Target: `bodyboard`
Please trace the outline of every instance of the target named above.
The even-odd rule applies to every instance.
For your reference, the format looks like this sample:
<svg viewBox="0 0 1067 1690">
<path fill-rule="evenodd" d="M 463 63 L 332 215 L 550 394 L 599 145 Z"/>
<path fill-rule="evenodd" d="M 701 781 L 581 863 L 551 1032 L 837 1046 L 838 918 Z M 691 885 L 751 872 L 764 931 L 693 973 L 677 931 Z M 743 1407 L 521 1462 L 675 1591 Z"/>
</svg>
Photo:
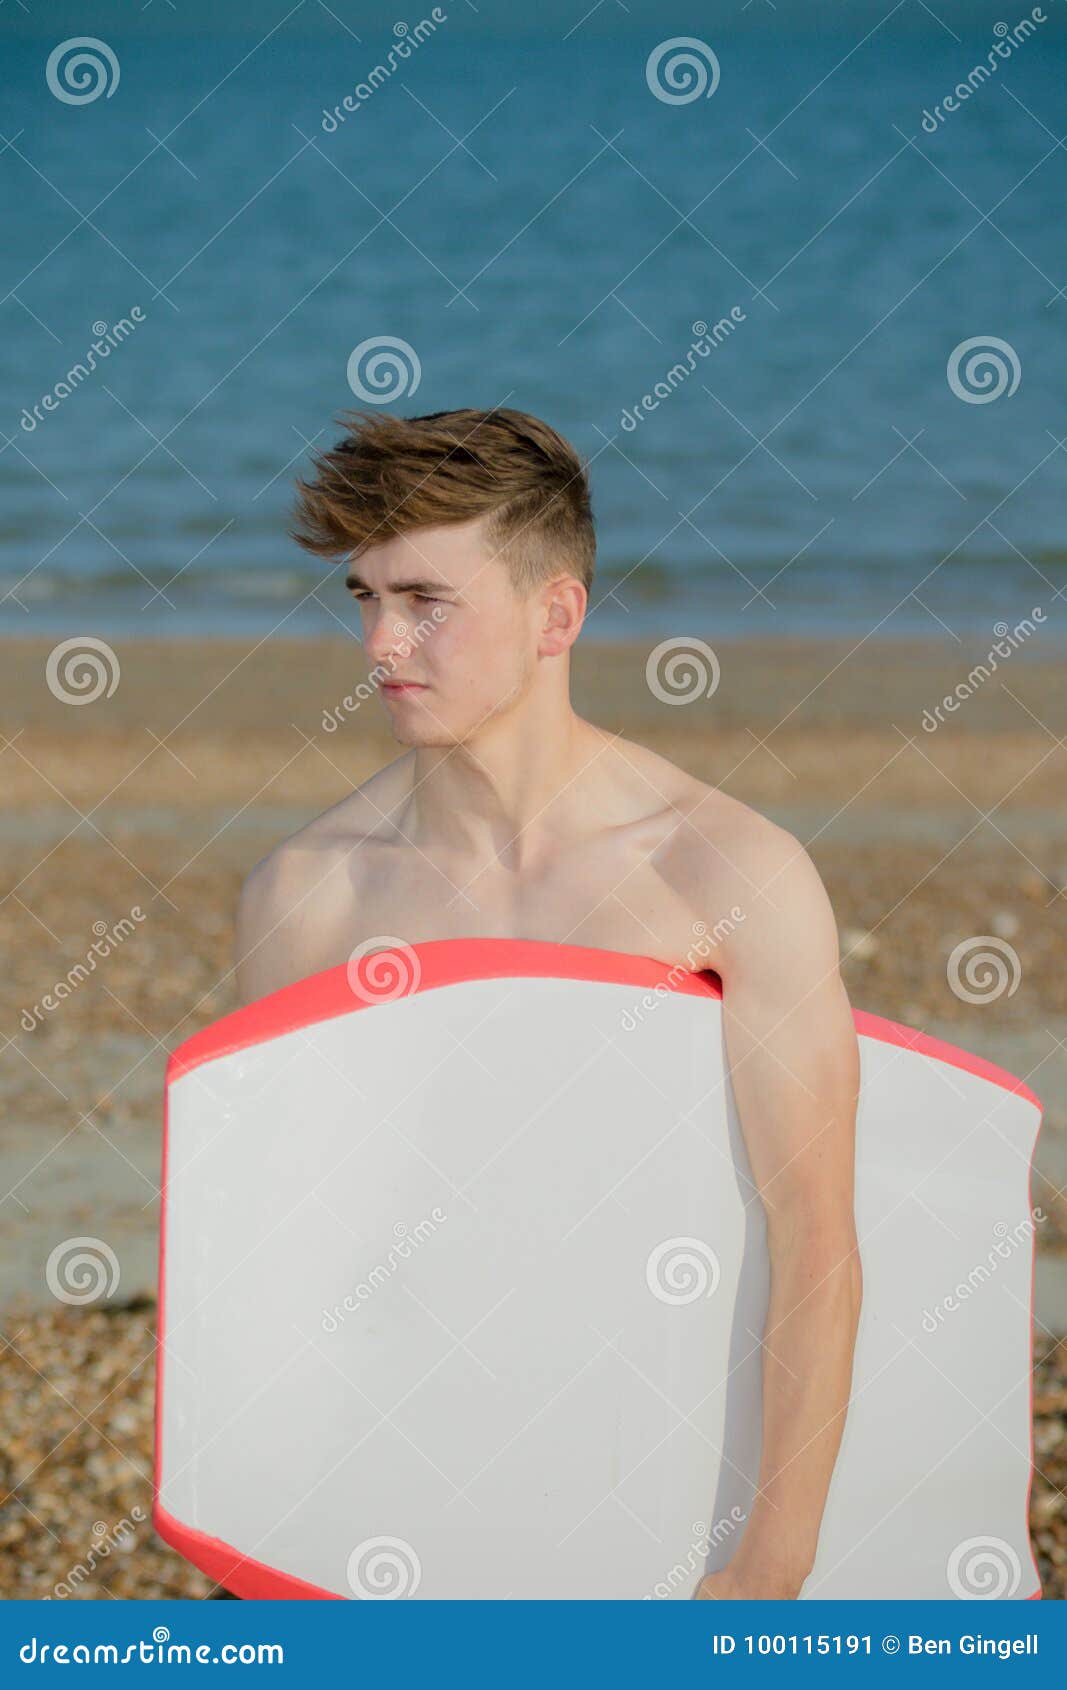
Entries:
<svg viewBox="0 0 1067 1690">
<path fill-rule="evenodd" d="M 288 986 L 207 1026 L 171 1053 L 166 1080 L 153 1523 L 163 1537 L 216 1581 L 243 1597 L 374 1599 L 689 1599 L 704 1573 L 726 1564 L 740 1540 L 756 1488 L 761 1440 L 761 1340 L 770 1288 L 766 1228 L 729 1082 L 718 977 L 612 951 L 530 940 L 455 939 L 380 950 Z M 854 1010 L 861 1060 L 855 1207 L 865 1286 L 848 1415 L 804 1598 L 1031 1598 L 1041 1594 L 1027 1526 L 1031 1479 L 1033 1239 L 1029 1172 L 1042 1106 L 1021 1081 L 981 1059 L 877 1016 Z"/>
</svg>

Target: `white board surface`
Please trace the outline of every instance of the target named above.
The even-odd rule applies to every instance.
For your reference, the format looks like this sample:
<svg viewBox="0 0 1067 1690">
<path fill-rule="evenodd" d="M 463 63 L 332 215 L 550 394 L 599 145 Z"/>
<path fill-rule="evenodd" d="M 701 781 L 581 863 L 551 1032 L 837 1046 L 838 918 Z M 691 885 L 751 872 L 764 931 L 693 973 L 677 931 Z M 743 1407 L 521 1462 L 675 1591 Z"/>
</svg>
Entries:
<svg viewBox="0 0 1067 1690">
<path fill-rule="evenodd" d="M 368 1002 L 334 969 L 228 1017 L 175 1052 L 168 1075 L 156 1526 L 185 1553 L 237 1594 L 382 1599 L 683 1599 L 737 1548 L 760 1464 L 761 1336 L 770 1281 L 765 1226 L 728 1080 L 717 981 L 704 975 L 649 997 L 652 960 L 527 941 L 462 940 L 413 947 L 418 988 Z M 1031 1463 L 1031 1312 L 1033 1260 L 1028 1171 L 1041 1114 L 1033 1095 L 971 1058 L 903 1047 L 893 1024 L 857 1014 L 862 1069 L 855 1198 L 865 1291 L 848 1417 L 812 1570 L 800 1598 L 1026 1598 L 1040 1593 L 1026 1525 Z"/>
</svg>

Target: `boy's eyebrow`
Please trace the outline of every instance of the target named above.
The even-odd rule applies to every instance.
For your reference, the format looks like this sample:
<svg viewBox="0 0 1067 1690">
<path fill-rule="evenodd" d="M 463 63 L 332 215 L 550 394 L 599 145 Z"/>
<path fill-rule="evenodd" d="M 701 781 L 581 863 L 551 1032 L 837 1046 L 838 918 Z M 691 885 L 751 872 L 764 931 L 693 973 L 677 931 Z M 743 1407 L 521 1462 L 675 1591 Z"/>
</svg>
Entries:
<svg viewBox="0 0 1067 1690">
<path fill-rule="evenodd" d="M 450 593 L 454 591 L 447 583 L 425 579 L 400 580 L 387 585 L 390 591 L 401 594 L 410 592 L 435 594 Z M 373 591 L 369 584 L 355 571 L 346 574 L 345 587 L 351 590 L 359 589 Z"/>
</svg>

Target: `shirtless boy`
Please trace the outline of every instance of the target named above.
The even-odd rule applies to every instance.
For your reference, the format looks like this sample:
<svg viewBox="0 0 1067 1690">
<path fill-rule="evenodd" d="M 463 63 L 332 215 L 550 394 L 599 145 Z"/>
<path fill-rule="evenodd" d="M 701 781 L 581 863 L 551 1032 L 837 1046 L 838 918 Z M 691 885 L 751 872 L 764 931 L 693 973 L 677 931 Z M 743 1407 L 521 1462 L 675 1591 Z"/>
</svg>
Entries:
<svg viewBox="0 0 1067 1690">
<path fill-rule="evenodd" d="M 709 963 L 722 980 L 726 1057 L 752 1170 L 765 1208 L 772 1274 L 763 1352 L 763 1445 L 756 1498 L 730 1564 L 700 1581 L 699 1598 L 795 1598 L 810 1568 L 847 1409 L 862 1285 L 853 1212 L 854 1133 L 860 1062 L 851 1011 L 840 976 L 837 929 L 825 889 L 806 851 L 792 834 L 657 755 L 576 715 L 570 700 L 570 654 L 586 615 L 596 554 L 586 468 L 573 448 L 546 424 L 522 412 L 462 410 L 411 418 L 355 412 L 339 445 L 316 456 L 314 479 L 299 482 L 298 542 L 317 555 L 344 560 L 371 672 L 398 742 L 409 749 L 258 862 L 242 888 L 237 917 L 238 986 L 244 1002 L 339 963 L 376 936 L 398 936 L 408 943 L 463 936 L 531 938 L 639 954 L 688 968 L 709 966 L 693 949 L 693 932 L 723 932 Z M 722 921 L 738 905 L 744 921 Z"/>
</svg>

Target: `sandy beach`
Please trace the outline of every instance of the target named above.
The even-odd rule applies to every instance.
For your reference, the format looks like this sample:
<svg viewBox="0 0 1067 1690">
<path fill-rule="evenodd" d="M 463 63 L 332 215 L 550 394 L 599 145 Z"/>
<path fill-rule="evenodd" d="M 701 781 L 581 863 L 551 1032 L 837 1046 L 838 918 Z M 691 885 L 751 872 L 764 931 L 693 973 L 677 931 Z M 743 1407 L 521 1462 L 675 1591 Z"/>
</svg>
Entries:
<svg viewBox="0 0 1067 1690">
<path fill-rule="evenodd" d="M 114 642 L 121 672 L 112 694 L 83 705 L 61 701 L 47 683 L 48 639 L 4 643 L 0 665 L 4 790 L 0 924 L 8 965 L 0 982 L 3 1228 L 0 1232 L 0 1300 L 5 1311 L 0 1387 L 8 1427 L 0 1521 L 0 1595 L 45 1596 L 124 1518 L 134 1527 L 70 1593 L 76 1596 L 205 1596 L 210 1583 L 159 1542 L 150 1528 L 152 1371 L 162 1076 L 168 1050 L 236 1004 L 231 971 L 232 913 L 243 874 L 276 843 L 399 753 L 377 699 L 346 705 L 366 672 L 360 647 L 343 637 L 330 641 Z M 1047 1596 L 1067 1596 L 1067 1391 L 1063 1338 L 1067 1330 L 1067 859 L 1067 696 L 1063 665 L 1018 651 L 930 731 L 923 721 L 984 655 L 947 639 L 923 644 L 782 641 L 715 646 L 721 675 L 713 696 L 664 702 L 647 685 L 648 645 L 577 646 L 574 707 L 597 724 L 637 740 L 770 815 L 807 843 L 837 912 L 851 1003 L 958 1043 L 1024 1077 L 1046 1106 L 1031 1195 L 1049 1217 L 1037 1228 L 1037 1452 L 1032 1528 Z M 88 1233 L 109 1240 L 122 1269 L 111 1303 L 86 1310 L 57 1307 L 44 1278 L 48 1253 L 59 1240 Z M 1018 985 L 972 1003 L 951 991 L 945 972 L 952 948 L 975 935 L 994 935 L 1019 958 Z M 103 933 L 123 933 L 90 977 L 52 1010 L 44 1000 Z"/>
</svg>

